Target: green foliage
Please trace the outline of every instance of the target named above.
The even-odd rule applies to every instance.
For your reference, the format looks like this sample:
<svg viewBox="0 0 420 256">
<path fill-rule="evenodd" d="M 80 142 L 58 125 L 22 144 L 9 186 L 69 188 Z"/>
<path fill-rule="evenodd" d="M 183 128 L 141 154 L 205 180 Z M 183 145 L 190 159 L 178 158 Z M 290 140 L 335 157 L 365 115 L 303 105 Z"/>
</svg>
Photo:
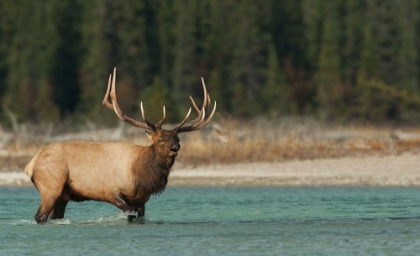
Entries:
<svg viewBox="0 0 420 256">
<path fill-rule="evenodd" d="M 69 114 L 75 113 L 76 105 L 79 101 L 80 93 L 78 72 L 82 50 L 81 39 L 81 5 L 78 0 L 70 1 L 58 1 L 54 7 L 53 16 L 54 23 L 57 36 L 57 47 L 55 48 L 50 61 L 50 66 L 48 71 L 49 75 L 49 80 L 53 87 L 51 96 L 54 104 L 58 107 L 61 117 L 65 117 Z"/>
<path fill-rule="evenodd" d="M 57 46 L 57 34 L 54 27 L 53 16 L 53 12 L 54 0 L 47 1 L 20 1 L 13 5 L 9 5 L 10 13 L 3 9 L 6 15 L 14 15 L 15 19 L 8 17 L 13 28 L 11 32 L 10 44 L 6 58 L 8 64 L 7 69 L 7 92 L 4 99 L 4 103 L 17 117 L 19 121 L 28 120 L 34 121 L 51 120 L 56 121 L 55 109 L 56 107 L 52 102 L 52 95 L 47 85 L 50 66 L 50 62 L 53 56 L 54 50 Z M 42 109 L 46 104 L 52 108 L 49 114 Z M 40 104 L 40 97 L 44 102 Z"/>
<path fill-rule="evenodd" d="M 342 84 L 340 74 L 341 76 L 341 68 L 340 43 L 341 29 L 339 20 L 340 14 L 340 1 L 329 2 L 323 1 L 323 10 L 325 14 L 322 29 L 323 31 L 321 39 L 320 50 L 318 60 L 317 70 L 315 74 L 315 78 L 318 86 L 318 98 L 321 115 L 337 115 L 337 106 L 341 101 L 341 96 L 339 88 L 340 88 Z"/>
<path fill-rule="evenodd" d="M 145 89 L 141 95 L 141 100 L 142 100 L 145 113 L 147 119 L 154 123 L 156 123 L 163 118 L 163 106 L 165 106 L 166 110 L 167 119 L 166 123 L 176 123 L 181 121 L 181 120 L 178 114 L 178 106 L 172 99 L 168 88 L 163 87 L 161 81 L 158 77 L 155 77 L 152 86 Z M 188 109 L 184 112 L 187 113 Z"/>
<path fill-rule="evenodd" d="M 417 109 L 420 105 L 420 96 L 411 94 L 406 90 L 402 90 L 398 89 L 394 86 L 389 86 L 380 81 L 370 80 L 366 80 L 365 76 L 360 76 L 355 91 L 355 97 L 356 99 L 353 106 L 350 106 L 348 112 L 351 118 L 358 118 L 356 119 L 372 122 L 377 122 L 381 123 L 390 120 L 397 120 L 401 121 L 402 113 L 404 111 L 409 111 Z M 408 122 L 412 120 L 404 120 Z"/>
<path fill-rule="evenodd" d="M 18 122 L 57 122 L 89 119 L 99 123 L 115 123 L 115 115 L 101 105 L 109 73 L 117 66 L 117 89 L 122 109 L 131 116 L 140 117 L 139 100 L 143 101 L 148 117 L 153 121 L 161 119 L 161 106 L 167 105 L 169 122 L 179 122 L 190 105 L 186 96 L 191 94 L 200 104 L 202 96 L 200 76 L 204 78 L 212 98 L 218 102 L 218 112 L 248 118 L 263 114 L 268 115 L 313 114 L 327 119 L 383 122 L 391 120 L 403 121 L 419 108 L 420 86 L 420 55 L 417 47 L 420 42 L 420 1 L 372 0 L 294 0 L 265 1 L 211 0 L 128 0 L 73 0 L 65 1 L 53 0 L 37 1 L 23 0 L 19 1 L 0 1 L 0 101 L 18 118 Z M 0 115 L 0 121 L 5 122 L 5 115 Z"/>
<path fill-rule="evenodd" d="M 266 75 L 266 82 L 263 88 L 262 93 L 262 103 L 264 110 L 267 114 L 294 114 L 295 110 L 294 102 L 292 101 L 291 96 L 290 90 L 288 87 L 286 76 L 286 72 L 280 67 L 280 65 L 275 48 L 271 46 L 268 52 L 268 60 Z"/>
</svg>

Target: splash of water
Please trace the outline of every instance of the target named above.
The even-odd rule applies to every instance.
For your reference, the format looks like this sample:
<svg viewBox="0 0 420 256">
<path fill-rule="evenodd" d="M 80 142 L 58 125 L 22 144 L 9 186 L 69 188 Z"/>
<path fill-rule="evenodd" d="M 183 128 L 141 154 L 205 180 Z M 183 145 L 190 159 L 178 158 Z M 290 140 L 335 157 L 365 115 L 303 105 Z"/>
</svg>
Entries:
<svg viewBox="0 0 420 256">
<path fill-rule="evenodd" d="M 51 220 L 51 219 L 46 222 L 50 224 L 61 225 L 68 225 L 73 223 L 68 219 L 55 219 Z"/>
<path fill-rule="evenodd" d="M 79 222 L 82 224 L 101 223 L 112 223 L 117 222 L 124 219 L 127 219 L 127 213 L 123 212 L 119 212 L 119 213 L 111 215 L 105 216 L 106 217 L 101 217 L 98 219 L 92 219 Z"/>
<path fill-rule="evenodd" d="M 15 226 L 19 226 L 30 225 L 37 224 L 36 221 L 24 220 L 16 220 L 18 221 L 14 221 L 9 224 Z"/>
</svg>

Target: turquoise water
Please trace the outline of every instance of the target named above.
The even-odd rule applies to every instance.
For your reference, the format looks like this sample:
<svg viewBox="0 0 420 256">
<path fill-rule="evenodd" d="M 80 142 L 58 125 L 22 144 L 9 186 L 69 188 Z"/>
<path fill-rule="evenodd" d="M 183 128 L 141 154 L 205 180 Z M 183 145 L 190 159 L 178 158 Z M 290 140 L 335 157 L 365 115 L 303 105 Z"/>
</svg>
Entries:
<svg viewBox="0 0 420 256">
<path fill-rule="evenodd" d="M 52 221 L 45 225 L 36 225 L 33 216 L 37 209 L 39 201 L 38 192 L 33 188 L 0 188 L 0 255 L 205 255 L 418 255 L 420 251 L 420 188 L 414 187 L 402 188 L 334 187 L 169 187 L 162 195 L 152 197 L 146 206 L 146 219 L 129 224 L 117 208 L 105 203 L 89 202 L 76 203 L 71 201 L 67 208 L 65 219 Z"/>
</svg>

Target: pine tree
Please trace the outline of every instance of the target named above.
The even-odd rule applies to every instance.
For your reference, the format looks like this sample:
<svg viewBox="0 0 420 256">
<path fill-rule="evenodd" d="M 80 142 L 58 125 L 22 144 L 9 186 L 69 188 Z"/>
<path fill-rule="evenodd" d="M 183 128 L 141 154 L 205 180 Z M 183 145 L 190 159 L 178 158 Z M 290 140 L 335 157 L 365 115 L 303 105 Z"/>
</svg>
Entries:
<svg viewBox="0 0 420 256">
<path fill-rule="evenodd" d="M 325 16 L 323 24 L 322 39 L 321 43 L 316 75 L 316 79 L 318 91 L 318 97 L 321 114 L 324 118 L 336 114 L 339 109 L 341 101 L 342 84 L 341 77 L 340 39 L 341 34 L 340 21 L 339 19 L 340 15 L 339 11 L 340 5 L 339 1 L 329 2 L 325 1 L 323 4 Z"/>
<path fill-rule="evenodd" d="M 285 72 L 281 69 L 274 46 L 270 46 L 268 54 L 268 61 L 266 75 L 266 83 L 263 90 L 263 99 L 264 109 L 266 113 L 273 113 L 288 114 L 293 113 L 294 109 L 292 99 L 287 85 L 287 81 Z"/>
<path fill-rule="evenodd" d="M 162 119 L 162 109 L 164 105 L 166 108 L 167 122 L 180 122 L 178 111 L 178 107 L 172 99 L 168 88 L 165 88 L 158 77 L 155 77 L 152 86 L 145 89 L 142 94 L 143 104 L 146 116 L 147 119 L 154 123 L 156 123 Z M 184 112 L 187 113 L 188 109 Z"/>
<path fill-rule="evenodd" d="M 137 90 L 140 90 L 149 84 L 152 80 L 149 73 L 151 60 L 150 62 L 148 35 L 150 38 L 151 34 L 146 34 L 147 27 L 152 25 L 146 23 L 146 19 L 148 14 L 147 5 L 149 1 L 110 1 L 109 8 L 110 15 L 107 17 L 111 19 L 112 32 L 109 35 L 111 46 L 111 53 L 113 56 L 113 60 L 120 70 L 126 75 L 128 79 L 132 80 Z"/>
<path fill-rule="evenodd" d="M 48 70 L 52 88 L 52 98 L 54 102 L 58 107 L 62 118 L 74 113 L 76 106 L 79 101 L 80 92 L 79 77 L 78 73 L 82 51 L 81 40 L 81 5 L 78 0 L 73 0 L 69 1 L 57 1 L 53 14 L 53 20 L 58 39 L 58 44 L 51 58 L 50 65 Z"/>
<path fill-rule="evenodd" d="M 309 54 L 312 46 L 308 42 L 317 38 L 310 38 L 308 31 L 315 32 L 311 36 L 316 35 L 317 31 L 316 9 L 317 1 L 310 1 L 310 3 L 303 0 L 296 0 L 294 1 L 264 1 L 264 12 L 268 18 L 266 27 L 270 38 L 271 38 L 276 51 L 279 64 L 279 71 L 283 77 L 283 91 L 285 99 L 284 107 L 283 112 L 286 109 L 291 112 L 304 113 L 309 109 L 313 108 L 312 84 L 310 75 L 314 66 L 309 60 Z M 270 59 L 271 42 L 264 48 Z M 308 8 L 308 5 L 315 5 Z M 316 53 L 313 57 L 317 58 Z M 266 79 L 269 79 L 266 73 Z M 268 60 L 268 63 L 272 62 Z"/>
<path fill-rule="evenodd" d="M 232 14 L 230 39 L 234 46 L 232 54 L 232 62 L 230 66 L 232 81 L 229 83 L 234 84 L 234 95 L 235 99 L 231 109 L 235 113 L 242 113 L 242 115 L 253 116 L 260 112 L 262 106 L 260 103 L 263 84 L 263 76 L 262 71 L 259 67 L 263 66 L 266 63 L 263 50 L 267 42 L 266 39 L 262 33 L 257 21 L 259 20 L 258 4 L 253 1 L 243 1 L 237 5 Z"/>
<path fill-rule="evenodd" d="M 173 57 L 173 52 L 169 51 L 173 48 L 172 40 L 173 42 L 173 34 L 171 30 L 171 25 L 174 24 L 174 19 L 172 13 L 173 12 L 171 3 L 173 2 L 169 0 L 161 0 L 157 1 L 154 1 L 155 5 L 153 6 L 155 13 L 157 30 L 152 32 L 158 35 L 155 44 L 157 48 L 156 51 L 157 53 L 154 59 L 155 73 L 159 74 L 161 78 L 162 87 L 169 88 L 171 79 L 170 69 Z"/>
<path fill-rule="evenodd" d="M 229 35 L 226 31 L 230 29 L 231 23 L 229 19 L 229 15 L 232 11 L 232 1 L 201 1 L 199 9 L 200 11 L 200 37 L 197 41 L 201 50 L 199 72 L 205 79 L 214 100 L 218 101 L 217 106 L 218 112 L 226 111 L 231 108 L 231 102 L 232 90 L 229 79 L 231 75 L 227 67 L 231 65 L 231 55 L 234 47 L 229 39 Z"/>
<path fill-rule="evenodd" d="M 20 1 L 11 7 L 12 14 L 21 18 L 13 20 L 13 27 L 14 31 L 12 35 L 9 55 L 8 92 L 8 96 L 5 103 L 9 108 L 20 120 L 43 121 L 42 118 L 53 120 L 57 117 L 53 114 L 41 118 L 40 109 L 43 105 L 47 105 L 52 108 L 50 113 L 55 113 L 56 106 L 52 103 L 50 92 L 44 90 L 46 84 L 48 84 L 48 75 L 49 63 L 53 52 L 57 44 L 55 31 L 53 26 L 52 17 L 54 0 L 40 2 L 28 1 Z M 43 104 L 36 104 L 37 98 L 46 93 Z"/>
<path fill-rule="evenodd" d="M 420 5 L 420 1 L 397 1 L 395 3 L 397 11 L 396 16 L 400 44 L 399 44 L 397 60 L 400 72 L 400 76 L 399 80 L 400 82 L 395 85 L 411 93 L 420 93 L 419 83 L 419 79 L 417 76 L 417 63 L 419 56 L 418 46 L 416 43 L 416 38 L 420 35 L 416 35 L 416 23 L 418 23 L 420 16 L 418 12 Z"/>
<path fill-rule="evenodd" d="M 357 92 L 356 103 L 358 107 L 358 112 L 361 117 L 368 120 L 381 121 L 388 119 L 396 119 L 400 114 L 401 109 L 397 101 L 386 92 L 387 86 L 395 86 L 399 78 L 400 71 L 397 60 L 398 52 L 398 33 L 394 6 L 394 2 L 389 0 L 384 1 L 370 0 L 367 3 L 366 11 L 360 63 L 360 67 L 357 74 Z"/>
<path fill-rule="evenodd" d="M 354 0 L 350 1 L 306 0 L 257 1 L 246 0 L 204 1 L 186 0 L 175 1 L 167 0 L 124 1 L 120 0 L 87 1 L 79 0 L 62 1 L 56 0 L 35 1 L 0 1 L 0 99 L 18 118 L 18 122 L 26 121 L 41 122 L 48 120 L 56 121 L 74 116 L 115 124 L 115 114 L 101 106 L 109 73 L 117 66 L 117 88 L 123 111 L 130 115 L 139 116 L 139 99 L 148 102 L 144 95 L 158 95 L 158 89 L 164 93 L 160 101 L 172 109 L 168 113 L 175 120 L 184 115 L 183 107 L 178 113 L 177 104 L 170 104 L 171 99 L 182 103 L 189 93 L 200 102 L 202 94 L 200 77 L 204 77 L 213 99 L 218 102 L 218 111 L 249 118 L 274 111 L 283 114 L 322 114 L 327 118 L 358 118 L 377 121 L 400 120 L 416 112 L 417 97 L 420 92 L 419 78 L 420 56 L 417 46 L 420 41 L 420 2 L 415 0 L 398 1 L 390 0 Z M 158 109 L 156 116 L 161 117 L 161 106 L 147 106 L 152 109 Z"/>
<path fill-rule="evenodd" d="M 117 63 L 111 63 L 111 44 L 108 39 L 108 36 L 111 32 L 111 21 L 108 16 L 107 1 L 82 1 L 83 18 L 82 27 L 82 42 L 84 46 L 84 52 L 79 70 L 80 92 L 80 102 L 78 105 L 78 112 L 90 119 L 96 120 L 103 119 L 114 120 L 114 114 L 104 110 L 101 104 L 106 88 L 108 77 Z"/>
<path fill-rule="evenodd" d="M 1 37 L 0 44 L 0 100 L 4 97 L 7 89 L 8 67 L 8 48 L 11 43 L 12 31 L 13 21 L 13 17 L 10 12 L 12 3 L 7 1 L 2 1 L 0 4 L 0 17 L 2 17 L 0 20 L 0 39 Z"/>
<path fill-rule="evenodd" d="M 351 87 L 354 87 L 356 83 L 357 72 L 359 68 L 362 48 L 362 44 L 364 35 L 364 28 L 367 24 L 363 17 L 366 15 L 366 9 L 365 0 L 355 0 L 353 1 L 346 1 L 345 5 L 343 45 L 341 49 L 342 54 L 343 58 L 342 63 L 343 76 L 342 74 L 343 82 Z"/>
<path fill-rule="evenodd" d="M 304 22 L 306 29 L 305 28 L 304 38 L 308 41 L 307 57 L 311 67 L 313 70 L 317 65 L 319 57 L 322 38 L 323 33 L 324 15 L 322 1 L 324 0 L 304 0 L 302 4 L 303 14 L 302 14 Z"/>
<path fill-rule="evenodd" d="M 174 99 L 180 99 L 186 95 L 184 94 L 191 93 L 197 86 L 197 81 L 200 81 L 194 74 L 195 57 L 197 44 L 195 34 L 196 36 L 196 6 L 197 2 L 193 0 L 182 0 L 174 2 L 174 12 L 176 24 L 174 26 L 175 39 L 174 54 L 174 60 L 172 72 L 173 78 L 173 95 Z"/>
</svg>

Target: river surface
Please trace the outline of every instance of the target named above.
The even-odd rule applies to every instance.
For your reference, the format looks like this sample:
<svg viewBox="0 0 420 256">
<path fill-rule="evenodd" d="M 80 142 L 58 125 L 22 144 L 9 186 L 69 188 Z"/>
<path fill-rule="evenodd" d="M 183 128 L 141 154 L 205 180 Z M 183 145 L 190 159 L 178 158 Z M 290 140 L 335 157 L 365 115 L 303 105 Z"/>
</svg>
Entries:
<svg viewBox="0 0 420 256">
<path fill-rule="evenodd" d="M 264 255 L 418 255 L 420 251 L 420 188 L 416 187 L 203 187 L 170 187 L 161 195 L 152 197 L 146 205 L 146 219 L 129 224 L 124 214 L 113 206 L 106 203 L 93 202 L 69 203 L 63 220 L 53 220 L 44 225 L 37 225 L 33 217 L 38 207 L 39 195 L 35 188 L 14 188 L 0 187 L 0 255 Z"/>
</svg>

